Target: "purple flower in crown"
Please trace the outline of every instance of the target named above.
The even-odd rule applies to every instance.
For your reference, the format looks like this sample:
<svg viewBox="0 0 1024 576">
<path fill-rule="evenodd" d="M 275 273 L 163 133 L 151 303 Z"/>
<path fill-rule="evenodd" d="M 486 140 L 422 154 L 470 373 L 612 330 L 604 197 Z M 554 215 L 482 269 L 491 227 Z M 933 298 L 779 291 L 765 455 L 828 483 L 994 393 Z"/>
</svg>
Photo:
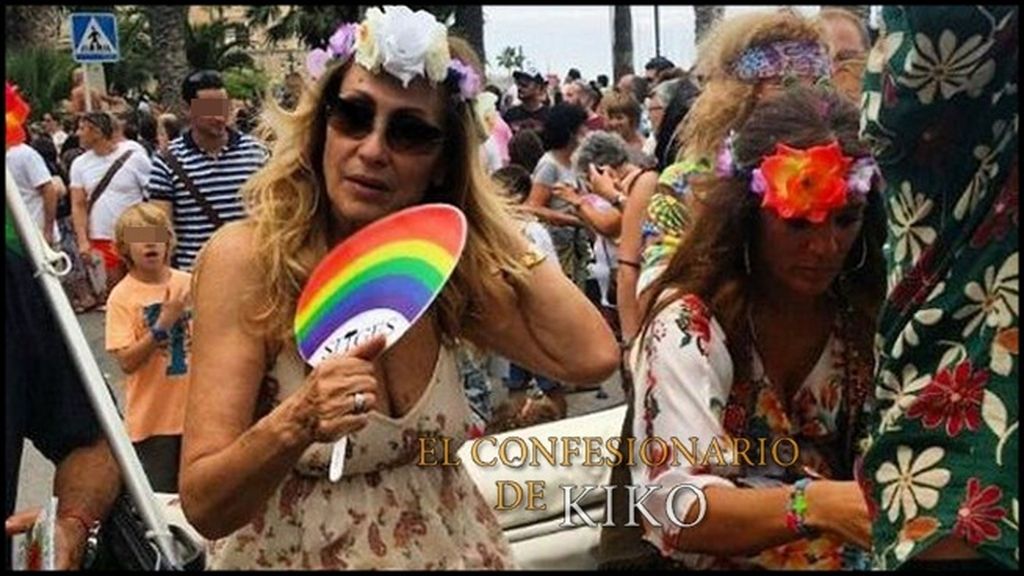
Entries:
<svg viewBox="0 0 1024 576">
<path fill-rule="evenodd" d="M 327 62 L 331 59 L 331 55 L 323 49 L 318 48 L 309 52 L 306 58 L 306 68 L 312 78 L 317 79 L 322 76 L 326 68 Z"/>
<path fill-rule="evenodd" d="M 768 183 L 761 169 L 756 167 L 751 174 L 751 179 L 750 190 L 754 193 L 763 197 L 768 190 Z"/>
<path fill-rule="evenodd" d="M 475 97 L 481 91 L 481 79 L 474 69 L 460 60 L 453 58 L 449 64 L 449 74 L 455 74 L 457 79 L 461 98 L 467 101 Z"/>
<path fill-rule="evenodd" d="M 720 149 L 716 159 L 716 175 L 722 178 L 731 178 L 736 175 L 734 155 L 733 154 L 733 146 L 734 132 L 730 132 Z"/>
<path fill-rule="evenodd" d="M 875 180 L 876 176 L 880 176 L 880 172 L 876 162 L 872 157 L 868 156 L 857 159 L 850 169 L 847 180 L 847 186 L 849 191 L 863 196 L 870 192 L 872 185 Z"/>
<path fill-rule="evenodd" d="M 340 59 L 344 62 L 351 56 L 354 51 L 356 36 L 357 25 L 353 23 L 345 23 L 340 26 L 329 39 L 328 47 L 333 56 Z"/>
<path fill-rule="evenodd" d="M 307 71 L 314 80 L 320 78 L 325 71 L 328 63 L 333 59 L 339 59 L 343 62 L 347 61 L 354 52 L 356 38 L 357 24 L 347 23 L 341 25 L 329 39 L 326 49 L 316 48 L 307 55 L 306 62 Z"/>
</svg>

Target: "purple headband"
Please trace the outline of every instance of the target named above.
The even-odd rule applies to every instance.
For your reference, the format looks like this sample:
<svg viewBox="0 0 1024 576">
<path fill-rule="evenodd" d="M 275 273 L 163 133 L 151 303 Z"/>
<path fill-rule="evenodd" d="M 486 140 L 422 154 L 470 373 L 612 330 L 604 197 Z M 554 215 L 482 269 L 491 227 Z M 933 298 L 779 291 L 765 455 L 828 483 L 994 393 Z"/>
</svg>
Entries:
<svg viewBox="0 0 1024 576">
<path fill-rule="evenodd" d="M 747 82 L 786 76 L 808 76 L 816 78 L 831 76 L 831 62 L 825 48 L 817 42 L 805 41 L 778 41 L 753 47 L 743 52 L 733 66 L 733 72 L 736 78 Z"/>
</svg>

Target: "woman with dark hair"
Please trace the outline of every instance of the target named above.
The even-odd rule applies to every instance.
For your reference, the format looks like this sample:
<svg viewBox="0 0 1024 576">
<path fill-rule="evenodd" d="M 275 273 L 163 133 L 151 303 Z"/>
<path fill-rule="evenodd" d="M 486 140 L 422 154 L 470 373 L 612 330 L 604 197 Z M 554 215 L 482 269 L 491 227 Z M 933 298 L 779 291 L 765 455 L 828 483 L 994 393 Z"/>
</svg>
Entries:
<svg viewBox="0 0 1024 576">
<path fill-rule="evenodd" d="M 694 74 L 701 79 L 700 95 L 694 101 L 684 120 L 677 127 L 676 138 L 680 149 L 674 163 L 662 171 L 658 189 L 651 198 L 644 230 L 644 242 L 638 291 L 645 292 L 670 259 L 686 225 L 688 209 L 685 199 L 688 194 L 690 176 L 706 173 L 713 169 L 716 151 L 730 131 L 743 124 L 759 99 L 793 84 L 811 85 L 828 81 L 831 69 L 821 30 L 816 22 L 789 9 L 779 9 L 732 16 L 718 22 L 701 42 Z M 650 295 L 641 294 L 641 302 Z"/>
<path fill-rule="evenodd" d="M 578 287 L 583 288 L 587 278 L 587 265 L 591 257 L 589 239 L 580 219 L 572 214 L 572 205 L 552 192 L 558 183 L 578 187 L 577 176 L 572 165 L 572 156 L 586 132 L 585 123 L 587 116 L 586 111 L 578 105 L 558 104 L 549 110 L 541 136 L 546 152 L 538 162 L 533 172 L 533 186 L 525 205 L 548 224 L 564 272 Z"/>
<path fill-rule="evenodd" d="M 663 556 L 691 568 L 725 567 L 838 569 L 866 559 L 858 550 L 870 548 L 868 509 L 853 476 L 870 393 L 874 323 L 886 289 L 881 248 L 885 225 L 877 167 L 858 137 L 858 112 L 854 105 L 832 91 L 795 87 L 756 104 L 747 122 L 723 145 L 715 172 L 693 180 L 694 216 L 664 274 L 652 285 L 653 303 L 645 312 L 640 335 L 629 354 L 635 385 L 628 424 L 639 448 L 631 470 L 633 484 L 658 485 L 645 504 L 660 526 L 644 523 L 643 538 Z M 696 442 L 696 460 L 681 456 L 670 438 Z M 668 500 L 670 489 L 681 484 L 695 486 L 701 496 L 687 490 Z M 703 511 L 700 522 L 682 529 L 678 522 L 691 523 Z"/>
<path fill-rule="evenodd" d="M 533 173 L 545 152 L 543 141 L 540 136 L 536 131 L 528 129 L 523 129 L 513 135 L 509 142 L 508 148 L 509 156 L 509 165 L 518 165 L 525 169 L 529 174 Z"/>
<path fill-rule="evenodd" d="M 677 136 L 677 130 L 689 111 L 700 90 L 688 76 L 659 84 L 652 94 L 648 106 L 655 134 L 655 146 L 653 153 L 659 172 L 676 162 L 680 147 L 680 142 Z M 658 105 L 662 108 L 659 119 L 656 123 L 654 110 Z"/>
</svg>

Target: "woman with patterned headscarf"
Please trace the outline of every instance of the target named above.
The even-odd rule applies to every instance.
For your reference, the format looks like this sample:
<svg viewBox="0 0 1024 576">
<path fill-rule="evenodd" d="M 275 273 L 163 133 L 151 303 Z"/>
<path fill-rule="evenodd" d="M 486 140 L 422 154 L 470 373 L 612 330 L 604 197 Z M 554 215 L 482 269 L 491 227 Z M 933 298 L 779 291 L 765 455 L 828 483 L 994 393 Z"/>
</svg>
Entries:
<svg viewBox="0 0 1024 576">
<path fill-rule="evenodd" d="M 657 193 L 652 196 L 644 229 L 644 243 L 637 292 L 642 293 L 665 267 L 678 242 L 687 217 L 685 203 L 689 176 L 710 171 L 719 146 L 729 132 L 743 123 L 758 100 L 789 85 L 818 83 L 829 79 L 831 66 L 819 25 L 789 9 L 770 12 L 755 12 L 722 20 L 699 46 L 695 74 L 702 79 L 701 93 L 678 129 L 678 141 L 682 144 L 678 161 L 662 172 Z"/>
</svg>

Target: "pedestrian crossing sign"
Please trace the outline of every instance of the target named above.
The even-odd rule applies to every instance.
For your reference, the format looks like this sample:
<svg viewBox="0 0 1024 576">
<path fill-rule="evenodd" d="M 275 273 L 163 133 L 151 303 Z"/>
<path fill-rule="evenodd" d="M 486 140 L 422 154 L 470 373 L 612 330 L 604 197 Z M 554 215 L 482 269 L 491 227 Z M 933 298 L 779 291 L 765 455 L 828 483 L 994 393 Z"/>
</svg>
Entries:
<svg viewBox="0 0 1024 576">
<path fill-rule="evenodd" d="M 77 62 L 117 62 L 119 58 L 119 53 L 116 18 L 113 13 L 72 13 L 71 18 L 71 23 L 73 58 Z"/>
</svg>

